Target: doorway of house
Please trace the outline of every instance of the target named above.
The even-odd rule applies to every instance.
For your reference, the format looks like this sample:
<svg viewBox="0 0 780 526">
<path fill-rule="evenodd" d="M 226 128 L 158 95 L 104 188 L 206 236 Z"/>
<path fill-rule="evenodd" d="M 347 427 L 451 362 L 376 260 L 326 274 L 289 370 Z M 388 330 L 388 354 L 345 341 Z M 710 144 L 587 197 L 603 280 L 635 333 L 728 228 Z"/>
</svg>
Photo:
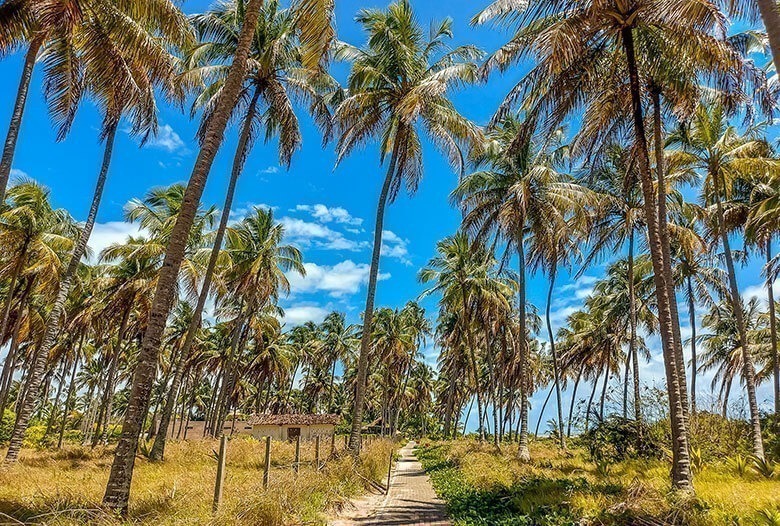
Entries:
<svg viewBox="0 0 780 526">
<path fill-rule="evenodd" d="M 287 439 L 290 441 L 296 440 L 301 434 L 301 428 L 299 427 L 288 427 L 287 430 Z"/>
</svg>

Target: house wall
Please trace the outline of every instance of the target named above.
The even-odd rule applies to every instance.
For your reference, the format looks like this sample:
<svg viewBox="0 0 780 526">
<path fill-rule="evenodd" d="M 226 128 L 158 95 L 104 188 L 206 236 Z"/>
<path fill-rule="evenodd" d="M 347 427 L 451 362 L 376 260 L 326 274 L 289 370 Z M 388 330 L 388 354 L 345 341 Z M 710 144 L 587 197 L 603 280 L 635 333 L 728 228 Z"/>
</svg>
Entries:
<svg viewBox="0 0 780 526">
<path fill-rule="evenodd" d="M 285 425 L 281 426 L 271 425 L 254 425 L 251 433 L 255 438 L 260 439 L 266 436 L 271 436 L 272 440 L 287 440 L 288 432 L 288 428 L 297 427 L 301 428 L 301 440 L 313 440 L 316 436 L 325 437 L 330 437 L 334 432 L 334 425 L 330 424 L 318 424 L 309 426 L 303 425 Z"/>
</svg>

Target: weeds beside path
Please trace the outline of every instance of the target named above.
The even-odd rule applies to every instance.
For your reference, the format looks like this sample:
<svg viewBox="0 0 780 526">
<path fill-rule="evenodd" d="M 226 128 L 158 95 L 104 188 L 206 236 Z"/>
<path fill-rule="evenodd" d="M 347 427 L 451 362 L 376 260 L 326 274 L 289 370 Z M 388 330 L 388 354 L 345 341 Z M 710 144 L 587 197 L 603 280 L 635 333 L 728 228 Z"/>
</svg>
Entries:
<svg viewBox="0 0 780 526">
<path fill-rule="evenodd" d="M 576 525 L 625 526 L 639 524 L 702 526 L 731 525 L 774 525 L 762 518 L 764 514 L 780 517 L 780 481 L 774 478 L 767 479 L 756 473 L 735 474 L 727 463 L 711 463 L 695 476 L 698 500 L 681 504 L 669 495 L 668 463 L 661 460 L 627 460 L 604 467 L 589 461 L 586 453 L 575 446 L 564 456 L 549 439 L 532 442 L 532 463 L 524 464 L 515 459 L 516 446 L 507 444 L 499 454 L 489 445 L 470 440 L 457 441 L 423 444 L 418 450 L 418 455 L 438 494 L 446 501 L 454 526 L 572 526 Z"/>
</svg>

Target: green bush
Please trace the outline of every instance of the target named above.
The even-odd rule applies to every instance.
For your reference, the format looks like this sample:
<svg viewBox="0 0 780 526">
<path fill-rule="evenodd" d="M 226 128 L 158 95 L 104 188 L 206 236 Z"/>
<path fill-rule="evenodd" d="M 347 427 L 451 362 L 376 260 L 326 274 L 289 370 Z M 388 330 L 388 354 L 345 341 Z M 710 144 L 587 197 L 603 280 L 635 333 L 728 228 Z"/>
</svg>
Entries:
<svg viewBox="0 0 780 526">
<path fill-rule="evenodd" d="M 614 462 L 634 457 L 651 458 L 659 458 L 664 448 L 663 443 L 659 438 L 659 433 L 643 423 L 639 427 L 635 420 L 624 418 L 616 415 L 612 415 L 595 423 L 595 425 L 580 437 L 581 444 L 588 450 L 591 457 L 596 460 L 608 459 Z M 641 428 L 641 441 L 638 435 Z"/>
<path fill-rule="evenodd" d="M 2 416 L 0 420 L 0 444 L 5 444 L 10 440 L 14 425 L 16 417 L 15 413 L 10 409 L 5 409 Z"/>
</svg>

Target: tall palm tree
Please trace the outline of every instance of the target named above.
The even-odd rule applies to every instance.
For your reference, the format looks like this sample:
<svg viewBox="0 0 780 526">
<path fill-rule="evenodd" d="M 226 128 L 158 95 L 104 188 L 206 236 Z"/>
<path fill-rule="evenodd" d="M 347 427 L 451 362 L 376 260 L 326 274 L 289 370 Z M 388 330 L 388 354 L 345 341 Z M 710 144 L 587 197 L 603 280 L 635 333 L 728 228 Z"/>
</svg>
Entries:
<svg viewBox="0 0 780 526">
<path fill-rule="evenodd" d="M 329 115 L 318 91 L 324 86 L 330 88 L 330 78 L 320 71 L 304 68 L 302 62 L 303 48 L 299 39 L 300 31 L 295 10 L 280 10 L 278 1 L 270 1 L 262 7 L 250 50 L 250 66 L 237 104 L 232 110 L 233 118 L 240 122 L 239 138 L 220 220 L 200 289 L 190 327 L 181 352 L 181 359 L 186 359 L 201 323 L 203 310 L 211 290 L 212 281 L 230 217 L 237 183 L 257 135 L 258 129 L 263 129 L 266 142 L 278 134 L 280 163 L 289 167 L 292 155 L 301 143 L 299 125 L 290 100 L 291 96 L 310 102 L 310 109 L 316 120 L 328 130 Z M 201 42 L 187 56 L 188 69 L 184 75 L 187 81 L 205 85 L 193 106 L 193 112 L 203 108 L 204 115 L 199 132 L 201 140 L 209 121 L 213 118 L 216 104 L 224 86 L 229 68 L 225 65 L 235 53 L 242 24 L 246 15 L 243 1 L 221 2 L 206 13 L 196 15 L 191 19 Z M 183 372 L 183 367 L 177 367 L 160 420 L 159 430 L 149 456 L 154 460 L 163 460 L 167 432 Z"/>
<path fill-rule="evenodd" d="M 368 35 L 368 42 L 362 49 L 342 43 L 336 50 L 336 58 L 352 61 L 352 67 L 347 84 L 349 95 L 336 109 L 336 122 L 339 130 L 338 161 L 369 140 L 376 138 L 380 140 L 380 161 L 388 160 L 388 167 L 380 193 L 376 216 L 372 256 L 363 321 L 364 325 L 358 361 L 357 384 L 349 445 L 351 451 L 356 454 L 359 450 L 369 351 L 371 347 L 372 322 L 386 204 L 395 200 L 403 184 L 411 194 L 418 188 L 422 175 L 422 149 L 418 127 L 423 128 L 436 146 L 440 148 L 457 171 L 463 170 L 460 146 L 463 142 L 477 143 L 480 136 L 479 129 L 458 113 L 447 97 L 449 89 L 476 81 L 476 65 L 471 61 L 481 54 L 475 47 L 465 46 L 450 49 L 446 42 L 452 35 L 452 19 L 447 19 L 434 27 L 428 40 L 415 20 L 409 0 L 399 0 L 384 10 L 361 10 L 355 19 Z"/>
<path fill-rule="evenodd" d="M 498 0 L 475 17 L 476 24 L 496 19 L 521 26 L 510 41 L 491 56 L 485 70 L 508 68 L 528 52 L 536 58 L 536 64 L 520 83 L 512 89 L 492 121 L 497 124 L 519 100 L 534 125 L 538 119 L 547 133 L 553 130 L 571 113 L 584 108 L 583 128 L 588 144 L 611 142 L 626 129 L 632 131 L 651 255 L 658 298 L 659 318 L 672 426 L 673 487 L 684 492 L 692 492 L 687 432 L 687 408 L 682 353 L 671 272 L 664 203 L 658 200 L 653 178 L 643 105 L 646 89 L 654 80 L 663 79 L 665 88 L 675 85 L 689 87 L 687 105 L 681 103 L 677 108 L 684 114 L 691 100 L 698 100 L 700 91 L 691 79 L 708 78 L 733 79 L 732 86 L 741 86 L 744 64 L 739 54 L 724 39 L 726 20 L 714 5 L 682 0 L 658 3 L 651 0 L 593 2 L 589 0 L 507 2 Z M 528 126 L 514 144 L 517 149 L 531 137 L 532 126 Z M 659 190 L 667 187 L 660 177 Z M 657 125 L 652 136 L 658 141 Z"/>
<path fill-rule="evenodd" d="M 134 371 L 129 399 L 121 436 L 115 454 L 103 501 L 104 505 L 126 515 L 138 441 L 145 418 L 155 376 L 161 338 L 165 327 L 165 322 L 173 303 L 180 265 L 184 257 L 188 237 L 203 190 L 233 108 L 238 100 L 248 69 L 248 56 L 263 0 L 249 0 L 232 64 L 214 111 L 214 115 L 203 134 L 202 145 L 191 175 L 184 198 L 184 204 L 173 228 L 155 293 L 148 326 L 143 338 L 137 364 Z"/>
<path fill-rule="evenodd" d="M 76 49 L 75 56 L 58 57 L 77 69 L 85 93 L 93 98 L 100 107 L 103 117 L 100 139 L 105 141 L 103 158 L 89 212 L 60 283 L 60 287 L 47 321 L 44 339 L 33 360 L 25 398 L 23 399 L 6 456 L 6 462 L 13 462 L 17 459 L 43 375 L 48 355 L 56 340 L 66 300 L 95 223 L 112 156 L 116 132 L 123 117 L 129 118 L 133 132 L 141 135 L 144 139 L 156 130 L 155 88 L 162 88 L 174 95 L 176 91 L 173 83 L 175 62 L 169 50 L 173 46 L 186 44 L 186 18 L 170 1 L 165 0 L 146 10 L 136 10 L 130 4 L 94 11 L 75 10 L 83 17 L 78 26 L 79 39 L 90 42 L 88 49 Z M 47 96 L 52 102 L 54 119 L 58 122 L 61 136 L 67 133 L 75 116 L 78 98 L 70 97 L 56 86 L 59 79 L 68 86 L 69 79 L 64 80 L 55 76 L 50 80 Z"/>
<path fill-rule="evenodd" d="M 543 236 L 551 222 L 559 226 L 565 223 L 565 212 L 579 207 L 578 199 L 581 194 L 581 187 L 563 179 L 555 168 L 565 150 L 553 141 L 539 140 L 539 144 L 529 142 L 520 151 L 511 148 L 522 128 L 524 122 L 515 117 L 506 117 L 496 128 L 489 131 L 483 151 L 475 156 L 475 164 L 482 169 L 467 175 L 453 193 L 453 198 L 465 212 L 463 227 L 485 243 L 493 236 L 507 243 L 507 248 L 518 254 L 518 313 L 521 335 L 529 333 L 526 326 L 526 269 L 529 258 L 525 253 L 528 234 L 537 233 Z M 518 339 L 520 358 L 520 416 L 521 424 L 519 456 L 522 460 L 529 460 L 527 423 L 528 415 L 528 354 L 525 336 Z"/>
<path fill-rule="evenodd" d="M 18 357 L 19 332 L 24 310 L 28 307 L 33 295 L 42 290 L 55 289 L 62 270 L 62 260 L 73 247 L 73 238 L 79 234 L 74 221 L 65 210 L 53 209 L 49 200 L 49 189 L 29 180 L 11 187 L 6 197 L 6 206 L 0 212 L 0 244 L 8 250 L 0 258 L 0 280 L 6 283 L 5 298 L 2 308 L 2 320 L 0 324 L 0 344 L 11 343 L 0 377 L 0 415 L 6 406 L 8 391 Z M 14 303 L 17 305 L 13 324 L 11 324 Z"/>
<path fill-rule="evenodd" d="M 354 324 L 346 324 L 344 314 L 337 312 L 332 312 L 326 316 L 321 325 L 324 337 L 324 347 L 331 364 L 331 372 L 328 393 L 329 400 L 327 410 L 331 411 L 333 407 L 335 392 L 334 386 L 336 369 L 337 365 L 340 360 L 343 362 L 354 352 L 358 340 L 358 326 Z"/>
<path fill-rule="evenodd" d="M 726 266 L 729 288 L 728 295 L 734 314 L 743 357 L 744 377 L 752 426 L 753 454 L 763 459 L 764 453 L 760 416 L 756 395 L 755 369 L 743 317 L 742 299 L 739 290 L 724 209 L 724 201 L 728 201 L 734 192 L 735 184 L 740 178 L 747 179 L 754 170 L 777 176 L 780 172 L 780 161 L 767 156 L 767 145 L 762 141 L 742 136 L 728 123 L 723 107 L 715 105 L 709 108 L 700 105 L 689 124 L 681 125 L 677 132 L 670 137 L 671 144 L 680 146 L 680 150 L 674 153 L 672 157 L 680 166 L 686 165 L 691 170 L 704 176 L 703 197 L 709 205 L 715 220 L 714 232 L 721 245 Z"/>
<path fill-rule="evenodd" d="M 688 308 L 689 321 L 691 328 L 691 373 L 690 394 L 691 412 L 695 414 L 697 410 L 697 384 L 698 368 L 696 303 L 712 306 L 713 296 L 710 291 L 716 291 L 716 297 L 725 297 L 728 293 L 724 284 L 728 279 L 723 270 L 716 266 L 708 246 L 701 233 L 703 225 L 704 211 L 696 205 L 682 201 L 681 197 L 677 196 L 673 206 L 672 217 L 673 230 L 672 241 L 672 253 L 675 261 L 674 278 L 676 286 L 681 289 Z"/>
<path fill-rule="evenodd" d="M 44 66 L 45 90 L 52 114 L 59 124 L 59 139 L 67 133 L 82 95 L 97 90 L 111 108 L 108 114 L 133 113 L 132 102 L 115 100 L 118 93 L 127 98 L 132 90 L 147 91 L 170 73 L 171 64 L 165 59 L 166 47 L 185 44 L 190 38 L 189 24 L 174 2 L 166 0 L 140 10 L 133 2 L 114 2 L 106 0 L 9 0 L 0 5 L 0 56 L 26 45 L 24 65 L 0 164 L 0 200 L 5 193 L 27 99 L 36 57 L 40 54 Z M 123 76 L 137 76 L 144 61 L 146 69 L 157 70 L 149 80 L 135 78 L 136 85 L 131 88 Z M 115 114 L 106 118 L 101 138 L 109 138 L 112 120 L 119 120 Z M 138 111 L 135 118 L 145 119 L 144 112 Z M 136 72 L 131 73 L 131 67 L 136 67 Z"/>
<path fill-rule="evenodd" d="M 778 344 L 776 309 L 773 286 L 775 279 L 775 259 L 772 253 L 772 243 L 780 209 L 778 201 L 780 197 L 780 177 L 765 177 L 760 174 L 755 174 L 755 180 L 751 181 L 749 186 L 750 192 L 748 208 L 744 228 L 746 241 L 757 246 L 759 251 L 763 251 L 766 258 L 766 264 L 764 270 L 766 282 L 773 374 L 775 413 L 780 416 L 780 352 Z"/>
</svg>

